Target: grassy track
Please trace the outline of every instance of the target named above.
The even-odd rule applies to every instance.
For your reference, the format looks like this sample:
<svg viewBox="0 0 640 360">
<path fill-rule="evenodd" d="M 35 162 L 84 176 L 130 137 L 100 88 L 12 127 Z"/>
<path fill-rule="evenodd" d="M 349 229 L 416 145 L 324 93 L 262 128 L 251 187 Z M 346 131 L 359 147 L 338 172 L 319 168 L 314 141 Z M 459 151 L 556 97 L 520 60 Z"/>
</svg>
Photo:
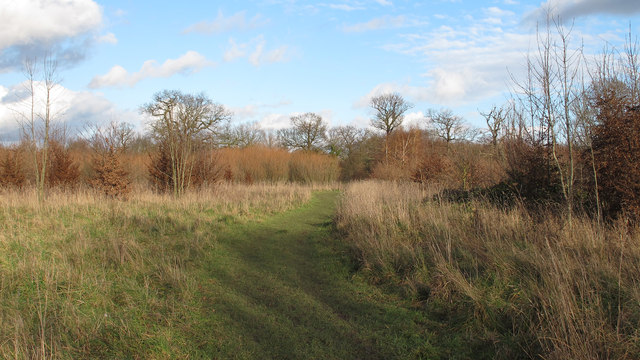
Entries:
<svg viewBox="0 0 640 360">
<path fill-rule="evenodd" d="M 322 192 L 314 195 L 311 202 L 299 209 L 280 214 L 258 223 L 250 223 L 231 228 L 219 236 L 216 250 L 211 252 L 201 278 L 209 280 L 199 288 L 198 296 L 202 299 L 200 329 L 194 329 L 192 341 L 200 343 L 198 352 L 203 355 L 226 358 L 330 359 L 373 359 L 437 357 L 422 327 L 419 313 L 400 306 L 398 299 L 389 296 L 351 276 L 347 257 L 340 253 L 341 244 L 332 238 L 332 221 L 338 192 Z"/>
</svg>

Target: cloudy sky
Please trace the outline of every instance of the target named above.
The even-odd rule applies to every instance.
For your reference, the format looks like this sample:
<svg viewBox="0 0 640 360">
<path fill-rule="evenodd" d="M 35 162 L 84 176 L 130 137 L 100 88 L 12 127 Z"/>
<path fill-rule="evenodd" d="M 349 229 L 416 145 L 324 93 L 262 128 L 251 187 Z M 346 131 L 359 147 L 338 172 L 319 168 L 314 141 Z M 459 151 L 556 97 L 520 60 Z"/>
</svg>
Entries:
<svg viewBox="0 0 640 360">
<path fill-rule="evenodd" d="M 490 1 L 442 0 L 413 1 L 395 0 L 328 0 L 319 2 L 299 0 L 214 1 L 72 0 L 0 0 L 0 140 L 10 140 L 15 137 L 18 120 L 25 111 L 23 59 L 49 53 L 58 58 L 60 85 L 54 93 L 57 121 L 66 122 L 71 130 L 93 122 L 118 120 L 130 122 L 142 130 L 145 122 L 138 110 L 155 92 L 165 89 L 176 89 L 191 93 L 203 93 L 234 110 L 236 123 L 256 122 L 265 128 L 287 127 L 291 113 L 318 112 L 332 125 L 352 124 L 365 127 L 371 114 L 367 106 L 370 96 L 396 90 L 415 105 L 407 119 L 417 121 L 427 109 L 448 107 L 476 126 L 484 124 L 478 112 L 504 101 L 510 85 L 510 74 L 521 77 L 526 53 L 535 43 L 536 23 L 543 20 L 547 9 L 573 26 L 572 34 L 577 44 L 583 43 L 587 53 L 595 53 L 605 46 L 621 48 L 627 33 L 640 34 L 640 1 L 634 0 L 496 0 Z"/>
</svg>

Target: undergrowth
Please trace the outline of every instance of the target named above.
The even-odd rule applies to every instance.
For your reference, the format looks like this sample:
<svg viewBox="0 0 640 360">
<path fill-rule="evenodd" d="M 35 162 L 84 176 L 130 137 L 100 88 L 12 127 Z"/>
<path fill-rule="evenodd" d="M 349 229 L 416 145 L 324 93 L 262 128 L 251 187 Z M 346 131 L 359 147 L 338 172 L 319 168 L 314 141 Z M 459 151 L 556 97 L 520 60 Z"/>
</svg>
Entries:
<svg viewBox="0 0 640 360">
<path fill-rule="evenodd" d="M 467 358 L 544 358 L 551 359 L 640 358 L 640 292 L 637 285 L 640 281 L 640 231 L 621 222 L 605 225 L 586 218 L 573 219 L 571 225 L 555 213 L 532 217 L 525 210 L 515 206 L 508 209 L 498 208 L 483 201 L 447 202 L 433 190 L 413 184 L 368 181 L 349 184 L 338 209 L 337 226 L 350 244 L 360 272 L 372 282 L 398 291 L 414 301 L 415 305 L 443 324 L 438 336 L 452 356 Z"/>
</svg>

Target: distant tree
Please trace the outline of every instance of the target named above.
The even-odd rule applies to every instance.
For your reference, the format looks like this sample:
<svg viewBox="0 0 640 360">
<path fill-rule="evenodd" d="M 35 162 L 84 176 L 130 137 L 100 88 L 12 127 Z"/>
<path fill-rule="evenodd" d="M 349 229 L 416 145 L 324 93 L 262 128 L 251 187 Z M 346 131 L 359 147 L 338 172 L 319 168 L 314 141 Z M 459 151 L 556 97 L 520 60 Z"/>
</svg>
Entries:
<svg viewBox="0 0 640 360">
<path fill-rule="evenodd" d="M 320 151 L 324 144 L 326 138 L 327 126 L 320 115 L 311 112 L 290 117 L 292 127 L 287 129 L 283 129 L 278 132 L 278 139 L 283 146 L 292 149 L 298 149 L 308 151 Z"/>
<path fill-rule="evenodd" d="M 203 94 L 193 95 L 175 91 L 164 90 L 155 94 L 152 102 L 142 106 L 142 112 L 152 117 L 151 128 L 151 133 L 164 150 L 168 152 L 167 156 L 170 161 L 171 171 L 169 175 L 171 179 L 174 196 L 180 196 L 190 184 L 194 163 L 194 155 L 198 148 L 207 143 L 211 143 L 217 126 L 221 123 L 230 119 L 233 114 L 222 105 L 215 103 Z"/>
<path fill-rule="evenodd" d="M 330 155 L 334 155 L 339 157 L 341 170 L 340 175 L 341 179 L 346 181 L 365 178 L 369 176 L 373 168 L 376 156 L 379 152 L 381 145 L 381 138 L 367 130 L 358 128 L 354 126 L 338 126 L 329 130 L 327 141 L 327 149 Z"/>
<path fill-rule="evenodd" d="M 497 147 L 499 138 L 504 129 L 506 125 L 508 113 L 509 108 L 505 107 L 501 107 L 493 106 L 489 111 L 484 113 L 480 111 L 480 113 L 485 119 L 490 138 L 490 142 L 494 148 Z"/>
<path fill-rule="evenodd" d="M 453 114 L 452 110 L 448 109 L 442 109 L 438 111 L 433 109 L 428 109 L 426 117 L 429 122 L 429 125 L 433 130 L 436 136 L 440 138 L 446 142 L 448 149 L 451 142 L 468 138 L 470 133 L 470 128 L 466 126 L 462 117 Z"/>
<path fill-rule="evenodd" d="M 265 139 L 266 135 L 264 130 L 260 128 L 257 124 L 253 123 L 254 124 L 241 124 L 234 126 L 228 124 L 219 131 L 217 132 L 215 142 L 217 146 L 226 147 L 238 147 L 243 148 L 259 144 L 265 143 Z"/>
<path fill-rule="evenodd" d="M 330 154 L 335 155 L 343 159 L 348 158 L 351 154 L 355 152 L 361 142 L 367 135 L 366 130 L 358 128 L 354 126 L 349 125 L 347 126 L 340 126 L 332 128 L 328 131 L 327 140 L 327 147 Z"/>
<path fill-rule="evenodd" d="M 371 125 L 375 128 L 384 131 L 387 136 L 393 132 L 397 128 L 401 125 L 404 119 L 404 114 L 414 106 L 406 101 L 399 93 L 388 93 L 373 97 L 370 101 L 370 107 L 372 108 L 374 117 L 371 120 Z"/>
</svg>

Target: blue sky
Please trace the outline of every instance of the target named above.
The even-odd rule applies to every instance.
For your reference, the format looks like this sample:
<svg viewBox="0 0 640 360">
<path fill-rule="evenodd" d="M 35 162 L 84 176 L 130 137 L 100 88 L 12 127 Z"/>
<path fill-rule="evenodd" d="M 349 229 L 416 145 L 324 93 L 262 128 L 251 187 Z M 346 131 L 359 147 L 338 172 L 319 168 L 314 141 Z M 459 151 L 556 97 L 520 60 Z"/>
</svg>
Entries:
<svg viewBox="0 0 640 360">
<path fill-rule="evenodd" d="M 407 122 L 425 125 L 419 120 L 427 109 L 448 107 L 479 128 L 484 124 L 478 112 L 503 103 L 509 91 L 511 73 L 515 78 L 523 76 L 526 53 L 535 42 L 535 23 L 543 19 L 544 8 L 574 23 L 572 35 L 577 44 L 584 43 L 586 54 L 595 54 L 605 45 L 621 47 L 630 27 L 633 34 L 640 34 L 640 2 L 636 0 L 551 0 L 546 2 L 517 0 L 474 1 L 330 0 L 319 2 L 295 0 L 273 0 L 220 2 L 216 1 L 50 0 L 0 0 L 0 140 L 12 140 L 16 135 L 18 113 L 24 112 L 23 74 L 20 65 L 21 59 L 50 52 L 59 57 L 60 88 L 56 92 L 57 122 L 66 122 L 71 129 L 81 128 L 84 124 L 114 120 L 128 121 L 143 131 L 146 120 L 137 111 L 155 92 L 165 89 L 176 89 L 192 93 L 202 92 L 233 110 L 235 123 L 254 122 L 267 129 L 287 127 L 291 113 L 318 112 L 333 126 L 351 124 L 366 128 L 371 114 L 367 104 L 370 96 L 395 90 L 415 105 L 407 116 Z"/>
</svg>

